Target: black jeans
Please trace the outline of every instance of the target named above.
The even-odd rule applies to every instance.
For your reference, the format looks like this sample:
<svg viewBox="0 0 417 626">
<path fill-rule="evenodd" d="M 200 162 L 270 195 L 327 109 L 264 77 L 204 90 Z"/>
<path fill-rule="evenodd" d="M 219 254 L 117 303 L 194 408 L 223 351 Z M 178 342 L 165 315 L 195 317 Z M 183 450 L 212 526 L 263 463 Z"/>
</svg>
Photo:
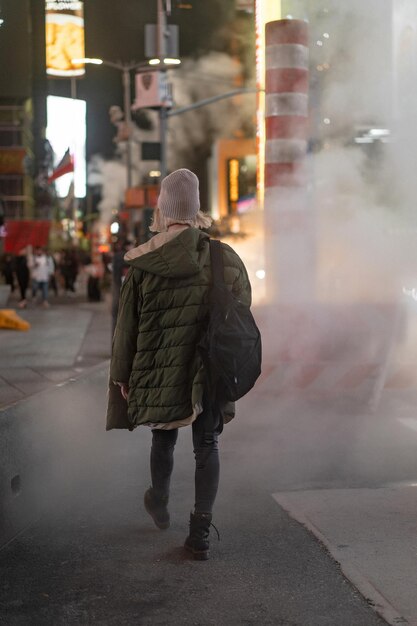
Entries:
<svg viewBox="0 0 417 626">
<path fill-rule="evenodd" d="M 217 493 L 219 482 L 219 461 L 218 436 L 221 431 L 221 419 L 217 408 L 213 414 L 213 420 L 209 420 L 211 411 L 206 408 L 192 424 L 192 433 L 194 452 L 196 464 L 195 475 L 195 502 L 194 513 L 211 513 Z M 178 429 L 168 430 L 153 429 L 152 434 L 152 442 L 150 462 L 152 482 L 152 486 L 156 494 L 162 497 L 169 496 L 170 480 L 174 462 L 174 450 L 178 435 Z M 207 400 L 203 405 L 208 406 Z"/>
</svg>

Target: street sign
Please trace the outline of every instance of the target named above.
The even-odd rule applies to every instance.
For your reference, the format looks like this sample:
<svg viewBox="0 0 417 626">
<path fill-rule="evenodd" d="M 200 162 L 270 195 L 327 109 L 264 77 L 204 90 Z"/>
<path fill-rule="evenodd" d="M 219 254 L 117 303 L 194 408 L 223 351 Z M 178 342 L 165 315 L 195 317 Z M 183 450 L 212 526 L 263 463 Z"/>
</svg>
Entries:
<svg viewBox="0 0 417 626">
<path fill-rule="evenodd" d="M 136 100 L 132 106 L 133 110 L 156 107 L 157 108 L 164 107 L 168 108 L 172 106 L 172 93 L 171 84 L 168 82 L 166 72 L 156 71 L 140 72 L 136 74 L 135 87 Z"/>
</svg>

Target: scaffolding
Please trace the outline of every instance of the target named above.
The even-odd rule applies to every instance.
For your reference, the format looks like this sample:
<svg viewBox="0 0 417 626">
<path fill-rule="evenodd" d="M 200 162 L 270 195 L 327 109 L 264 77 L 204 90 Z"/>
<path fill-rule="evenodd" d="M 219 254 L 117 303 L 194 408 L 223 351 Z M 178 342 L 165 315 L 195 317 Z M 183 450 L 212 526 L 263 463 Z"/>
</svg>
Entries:
<svg viewBox="0 0 417 626">
<path fill-rule="evenodd" d="M 34 191 L 33 178 L 31 174 L 31 163 L 33 163 L 33 137 L 31 129 L 31 121 L 32 117 L 30 100 L 27 100 L 23 105 L 7 104 L 0 106 L 0 195 L 4 208 L 5 218 L 14 220 L 34 217 Z"/>
</svg>

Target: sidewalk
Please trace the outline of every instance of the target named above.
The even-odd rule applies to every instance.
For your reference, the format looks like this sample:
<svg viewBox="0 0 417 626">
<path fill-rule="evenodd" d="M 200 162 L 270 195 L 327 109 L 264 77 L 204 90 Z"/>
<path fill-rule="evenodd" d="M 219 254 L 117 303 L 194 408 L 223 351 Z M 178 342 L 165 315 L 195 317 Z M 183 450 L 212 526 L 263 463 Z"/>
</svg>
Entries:
<svg viewBox="0 0 417 626">
<path fill-rule="evenodd" d="M 30 306 L 24 310 L 16 309 L 20 316 L 31 324 L 30 330 L 26 332 L 0 329 L 0 408 L 20 400 L 71 378 L 77 377 L 90 367 L 110 357 L 111 339 L 111 317 L 108 302 L 89 303 L 82 297 L 78 296 L 73 298 L 63 297 L 51 298 L 51 307 L 45 310 L 40 307 Z M 8 305 L 9 308 L 16 308 L 13 299 Z"/>
<path fill-rule="evenodd" d="M 344 573 L 361 593 L 368 598 L 389 624 L 417 626 L 417 606 L 416 589 L 417 583 L 415 546 L 417 513 L 416 484 L 407 484 L 401 486 L 372 489 L 328 489 L 274 494 L 274 498 L 282 508 L 314 534 L 341 566 Z"/>
</svg>

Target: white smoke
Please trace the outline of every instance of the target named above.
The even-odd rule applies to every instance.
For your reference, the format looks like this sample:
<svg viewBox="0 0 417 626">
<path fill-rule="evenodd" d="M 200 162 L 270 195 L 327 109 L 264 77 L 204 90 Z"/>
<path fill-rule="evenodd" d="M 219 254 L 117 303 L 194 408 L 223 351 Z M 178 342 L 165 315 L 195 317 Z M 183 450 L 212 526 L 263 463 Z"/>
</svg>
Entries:
<svg viewBox="0 0 417 626">
<path fill-rule="evenodd" d="M 324 118 L 330 119 L 332 133 L 342 134 L 360 123 L 385 123 L 391 118 L 392 104 L 392 65 L 390 0 L 369 0 L 365 3 L 356 0 L 346 3 L 336 0 L 328 2 L 309 3 L 311 20 L 310 29 L 311 38 L 310 43 L 312 80 L 319 82 L 320 111 L 323 117 L 317 121 L 322 125 Z"/>
<path fill-rule="evenodd" d="M 325 360 L 323 346 L 332 346 L 331 357 L 335 363 L 356 365 L 373 355 L 381 370 L 387 372 L 392 362 L 401 360 L 411 344 L 411 313 L 403 295 L 413 294 L 417 283 L 416 173 L 417 149 L 417 26 L 417 5 L 414 1 L 355 0 L 345 3 L 340 0 L 310 0 L 296 18 L 308 18 L 310 34 L 310 130 L 315 152 L 309 155 L 310 193 L 305 209 L 312 218 L 305 228 L 296 226 L 289 235 L 277 229 L 270 239 L 276 250 L 285 250 L 286 257 L 271 254 L 266 271 L 275 281 L 277 276 L 298 291 L 303 323 L 294 322 L 296 339 L 302 347 L 297 356 L 309 354 L 308 346 L 316 345 L 315 360 Z M 310 267 L 306 261 L 299 273 L 300 283 L 291 272 L 301 266 L 299 259 L 308 259 L 305 251 L 310 244 L 315 253 L 310 292 L 302 282 Z M 378 310 L 385 311 L 387 324 L 379 327 L 374 323 Z M 398 318 L 402 325 L 401 344 L 396 331 Z M 264 211 L 273 218 L 277 207 L 273 206 Z M 285 344 L 285 327 L 281 326 L 281 341 Z M 362 323 L 369 329 L 361 335 Z M 271 329 L 278 324 L 271 319 Z M 284 206 L 286 198 L 284 189 L 282 195 Z"/>
<path fill-rule="evenodd" d="M 199 149 L 208 154 L 214 141 L 219 137 L 230 138 L 243 129 L 249 129 L 254 122 L 255 108 L 255 96 L 246 94 L 225 99 L 171 118 L 169 122 L 168 149 L 168 163 L 169 169 L 186 166 L 190 167 Z M 241 86 L 239 78 L 242 72 L 242 67 L 239 61 L 224 53 L 213 52 L 197 60 L 189 59 L 182 64 L 181 69 L 171 73 L 170 78 L 173 84 L 175 104 L 178 108 L 187 106 L 205 99 L 234 91 Z"/>
<path fill-rule="evenodd" d="M 417 38 L 415 24 L 417 9 L 412 1 L 369 0 L 365 3 L 355 0 L 348 3 L 334 0 L 323 2 L 309 2 L 313 90 L 312 109 L 315 113 L 312 125 L 322 143 L 322 150 L 313 156 L 312 177 L 315 194 L 316 230 L 318 257 L 317 273 L 322 289 L 327 280 L 327 292 L 339 285 L 345 299 L 369 300 L 400 297 L 403 278 L 417 270 L 410 229 L 415 228 L 416 219 L 409 210 L 414 207 L 417 187 L 414 165 L 417 156 L 416 89 L 410 89 L 410 84 L 416 84 L 417 72 L 416 63 L 409 60 L 417 50 Z M 362 131 L 369 137 L 379 129 L 386 129 L 389 134 L 376 143 L 354 143 Z"/>
</svg>

